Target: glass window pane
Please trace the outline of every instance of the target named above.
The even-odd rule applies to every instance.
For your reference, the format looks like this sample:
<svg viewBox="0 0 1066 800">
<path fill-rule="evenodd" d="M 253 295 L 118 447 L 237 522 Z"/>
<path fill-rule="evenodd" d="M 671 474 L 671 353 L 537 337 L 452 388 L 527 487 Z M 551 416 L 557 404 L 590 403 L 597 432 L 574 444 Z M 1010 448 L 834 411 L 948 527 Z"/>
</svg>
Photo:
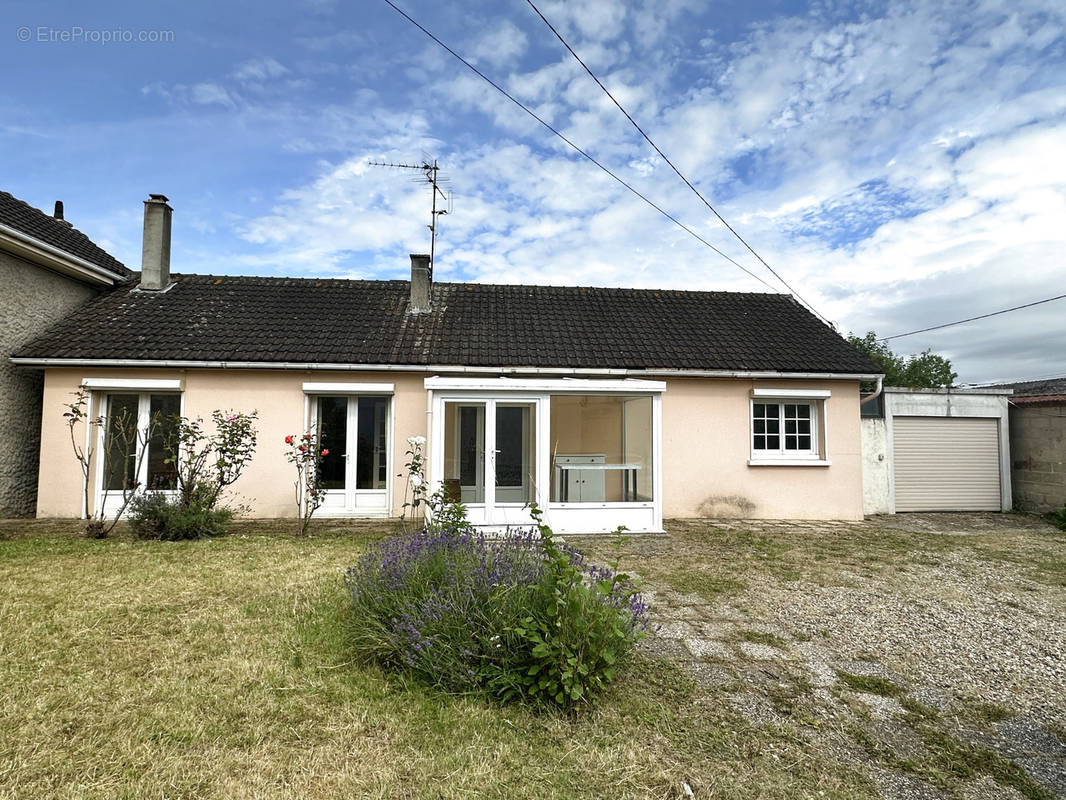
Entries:
<svg viewBox="0 0 1066 800">
<path fill-rule="evenodd" d="M 176 464 L 166 462 L 177 448 L 176 436 L 180 419 L 180 395 L 174 394 L 150 395 L 149 407 L 151 432 L 148 444 L 147 463 L 147 488 L 155 490 L 172 490 L 177 488 L 177 471 Z"/>
<path fill-rule="evenodd" d="M 810 405 L 799 405 L 798 408 L 798 416 L 803 419 L 810 419 Z"/>
<path fill-rule="evenodd" d="M 135 394 L 113 394 L 108 397 L 107 406 L 107 417 L 104 439 L 104 489 L 109 490 L 122 490 L 136 485 L 136 435 L 138 418 L 139 396 Z"/>
<path fill-rule="evenodd" d="M 317 418 L 319 442 L 322 449 L 329 450 L 329 454 L 323 457 L 320 468 L 319 485 L 322 490 L 343 490 L 345 486 L 347 443 L 347 420 L 348 398 L 340 396 L 325 396 L 318 398 Z"/>
<path fill-rule="evenodd" d="M 778 418 L 780 414 L 780 410 L 779 405 L 775 403 L 776 404 L 765 404 L 765 416 L 773 418 Z"/>
<path fill-rule="evenodd" d="M 496 488 L 496 503 L 524 503 L 532 501 L 535 472 L 535 417 L 533 404 L 497 404 L 496 411 L 495 476 Z"/>
<path fill-rule="evenodd" d="M 754 435 L 754 449 L 759 450 L 766 450 L 766 435 Z"/>
<path fill-rule="evenodd" d="M 485 403 L 460 403 L 450 402 L 445 404 L 444 467 L 444 493 L 447 500 L 465 503 L 484 503 L 485 473 L 484 455 L 485 451 Z"/>
<path fill-rule="evenodd" d="M 387 473 L 386 462 L 386 415 L 388 399 L 384 397 L 360 397 L 358 401 L 358 432 L 356 489 L 385 489 Z"/>
<path fill-rule="evenodd" d="M 805 450 L 811 450 L 811 436 L 799 436 L 798 439 L 798 449 Z"/>
<path fill-rule="evenodd" d="M 758 418 L 759 417 L 765 417 L 765 404 L 756 403 L 753 407 L 754 409 L 753 416 Z"/>
<path fill-rule="evenodd" d="M 767 432 L 772 434 L 776 434 L 780 432 L 780 422 L 778 418 L 773 418 L 766 421 L 767 428 Z"/>
<path fill-rule="evenodd" d="M 549 451 L 552 456 L 550 497 L 553 502 L 644 502 L 654 499 L 654 476 L 652 426 L 652 397 L 625 397 L 594 395 L 552 395 L 551 400 Z"/>
<path fill-rule="evenodd" d="M 767 436 L 766 439 L 767 445 L 766 449 L 772 450 L 776 450 L 780 449 L 780 440 L 779 436 L 773 435 L 775 436 Z"/>
</svg>

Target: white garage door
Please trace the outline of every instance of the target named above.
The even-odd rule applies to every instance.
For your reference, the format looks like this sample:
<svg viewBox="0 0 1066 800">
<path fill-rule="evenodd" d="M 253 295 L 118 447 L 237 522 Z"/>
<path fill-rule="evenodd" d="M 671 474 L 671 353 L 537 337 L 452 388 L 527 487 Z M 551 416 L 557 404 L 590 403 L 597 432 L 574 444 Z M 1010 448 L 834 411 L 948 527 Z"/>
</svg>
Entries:
<svg viewBox="0 0 1066 800">
<path fill-rule="evenodd" d="M 1001 510 L 1000 485 L 998 419 L 988 418 L 898 417 L 893 417 L 895 505 L 897 511 L 997 511 Z"/>
</svg>

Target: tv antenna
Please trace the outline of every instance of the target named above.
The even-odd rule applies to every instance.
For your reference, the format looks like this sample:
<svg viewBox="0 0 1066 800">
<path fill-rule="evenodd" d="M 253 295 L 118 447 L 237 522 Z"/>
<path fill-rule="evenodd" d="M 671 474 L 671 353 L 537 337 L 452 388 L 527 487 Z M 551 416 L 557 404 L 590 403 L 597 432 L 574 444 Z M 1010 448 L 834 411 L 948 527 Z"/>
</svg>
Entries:
<svg viewBox="0 0 1066 800">
<path fill-rule="evenodd" d="M 432 277 L 435 253 L 435 241 L 438 217 L 449 213 L 451 205 L 451 198 L 440 189 L 439 184 L 448 181 L 447 177 L 439 176 L 439 168 L 436 158 L 431 161 L 424 155 L 420 164 L 412 164 L 369 161 L 369 165 L 374 166 L 401 169 L 418 170 L 423 173 L 422 177 L 416 178 L 416 182 L 425 183 L 431 186 L 431 220 L 428 226 L 431 234 L 430 261 L 430 277 Z M 438 196 L 447 203 L 447 208 L 437 209 Z"/>
</svg>

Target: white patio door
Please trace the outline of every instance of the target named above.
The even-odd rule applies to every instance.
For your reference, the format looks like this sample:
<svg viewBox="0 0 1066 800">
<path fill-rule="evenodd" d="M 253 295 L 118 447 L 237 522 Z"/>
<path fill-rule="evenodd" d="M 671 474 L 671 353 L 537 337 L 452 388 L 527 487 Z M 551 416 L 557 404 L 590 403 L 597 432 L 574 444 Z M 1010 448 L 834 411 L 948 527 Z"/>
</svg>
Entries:
<svg viewBox="0 0 1066 800">
<path fill-rule="evenodd" d="M 388 396 L 368 396 L 326 395 L 313 398 L 313 412 L 321 447 L 328 452 L 322 459 L 320 486 L 324 491 L 324 501 L 318 512 L 322 516 L 381 516 L 388 512 Z"/>
<path fill-rule="evenodd" d="M 474 524 L 501 526 L 530 524 L 527 505 L 537 497 L 537 439 L 540 399 L 496 399 L 444 400 L 442 426 L 442 485 L 446 498 L 462 502 L 467 508 L 468 519 Z"/>
</svg>

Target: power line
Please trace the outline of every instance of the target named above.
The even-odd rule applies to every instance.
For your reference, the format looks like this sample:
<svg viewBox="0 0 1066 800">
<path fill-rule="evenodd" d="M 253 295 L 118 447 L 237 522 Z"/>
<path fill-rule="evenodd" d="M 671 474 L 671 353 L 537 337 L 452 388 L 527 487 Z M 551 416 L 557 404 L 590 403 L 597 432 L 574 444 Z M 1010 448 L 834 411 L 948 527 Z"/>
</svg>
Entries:
<svg viewBox="0 0 1066 800">
<path fill-rule="evenodd" d="M 930 331 L 937 330 L 995 316 L 1027 308 L 1062 299 L 1066 299 L 1066 294 L 1048 298 L 1025 304 L 965 319 L 929 327 L 886 337 L 882 337 L 879 341 L 887 341 Z"/>
<path fill-rule="evenodd" d="M 496 83 L 390 0 L 383 1 L 441 47 L 521 109 L 577 152 L 654 209 L 697 240 L 765 286 L 772 291 L 777 291 L 773 286 L 726 254 L 651 200 L 613 172 Z"/>
<path fill-rule="evenodd" d="M 655 143 L 586 64 L 557 30 L 531 0 L 526 0 L 529 5 L 594 81 L 654 150 L 671 168 L 675 173 L 729 231 L 749 252 L 805 305 L 827 324 L 832 324 L 798 293 L 722 216 Z"/>
</svg>

